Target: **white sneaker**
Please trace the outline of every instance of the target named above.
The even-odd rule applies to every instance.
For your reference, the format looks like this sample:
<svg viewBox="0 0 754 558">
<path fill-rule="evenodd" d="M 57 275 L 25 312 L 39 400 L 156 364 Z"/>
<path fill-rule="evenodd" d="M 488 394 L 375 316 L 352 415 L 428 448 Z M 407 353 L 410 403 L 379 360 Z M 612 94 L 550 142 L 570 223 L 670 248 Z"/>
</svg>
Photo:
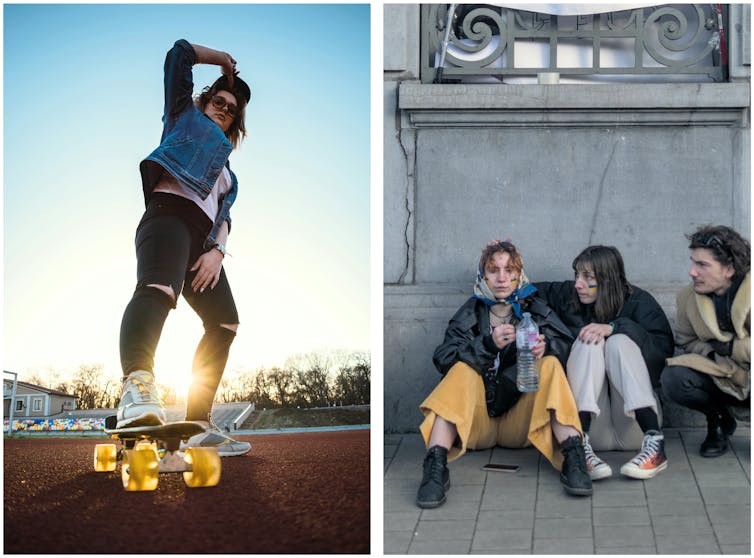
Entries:
<svg viewBox="0 0 754 558">
<path fill-rule="evenodd" d="M 133 371 L 124 381 L 120 400 L 117 411 L 117 423 L 116 428 L 122 428 L 140 426 L 159 426 L 167 422 L 165 413 L 158 390 L 154 382 L 154 377 L 149 371 Z"/>
<path fill-rule="evenodd" d="M 213 424 L 210 424 L 206 431 L 195 435 L 186 442 L 181 442 L 180 449 L 184 451 L 191 447 L 215 447 L 220 457 L 240 456 L 248 453 L 251 449 L 251 444 L 246 442 L 237 441 L 232 439 Z"/>
<path fill-rule="evenodd" d="M 592 480 L 600 480 L 606 478 L 611 477 L 613 472 L 611 467 L 594 453 L 593 449 L 591 446 L 588 434 L 584 433 L 584 446 L 587 469 Z"/>
</svg>

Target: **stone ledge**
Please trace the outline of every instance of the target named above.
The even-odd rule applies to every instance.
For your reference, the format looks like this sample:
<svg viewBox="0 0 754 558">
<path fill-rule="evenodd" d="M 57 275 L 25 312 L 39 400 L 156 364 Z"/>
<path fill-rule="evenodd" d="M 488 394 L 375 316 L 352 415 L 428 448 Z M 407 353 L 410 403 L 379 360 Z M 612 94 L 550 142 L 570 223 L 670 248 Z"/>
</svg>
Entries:
<svg viewBox="0 0 754 558">
<path fill-rule="evenodd" d="M 411 126 L 417 128 L 473 126 L 515 127 L 562 126 L 650 126 L 689 125 L 744 126 L 748 124 L 747 111 L 750 105 L 750 87 L 748 83 L 661 84 L 497 85 L 422 84 L 414 81 L 403 81 L 399 87 L 399 109 L 403 111 Z"/>
</svg>

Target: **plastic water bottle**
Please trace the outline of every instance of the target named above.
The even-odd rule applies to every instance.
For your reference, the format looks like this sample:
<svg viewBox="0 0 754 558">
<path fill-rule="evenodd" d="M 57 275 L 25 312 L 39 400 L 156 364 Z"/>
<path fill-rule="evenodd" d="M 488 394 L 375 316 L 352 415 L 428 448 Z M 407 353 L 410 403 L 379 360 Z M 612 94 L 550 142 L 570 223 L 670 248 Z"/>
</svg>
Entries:
<svg viewBox="0 0 754 558">
<path fill-rule="evenodd" d="M 520 392 L 528 392 L 537 391 L 539 386 L 539 376 L 535 357 L 532 352 L 532 350 L 536 344 L 539 331 L 537 324 L 531 318 L 530 313 L 526 312 L 516 328 L 517 364 L 517 387 Z"/>
</svg>

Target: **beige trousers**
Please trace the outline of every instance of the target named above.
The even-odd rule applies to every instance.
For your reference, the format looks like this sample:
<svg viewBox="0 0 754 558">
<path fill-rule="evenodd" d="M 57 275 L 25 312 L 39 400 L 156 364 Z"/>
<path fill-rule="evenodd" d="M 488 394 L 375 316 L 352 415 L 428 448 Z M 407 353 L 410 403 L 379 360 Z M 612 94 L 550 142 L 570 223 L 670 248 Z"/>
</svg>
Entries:
<svg viewBox="0 0 754 558">
<path fill-rule="evenodd" d="M 533 445 L 544 455 L 557 470 L 561 470 L 563 458 L 559 445 L 552 432 L 551 417 L 553 412 L 561 424 L 571 426 L 581 433 L 581 427 L 577 408 L 560 362 L 554 356 L 547 356 L 539 361 L 540 385 L 537 391 L 523 394 L 512 408 L 500 417 L 490 417 L 487 412 L 483 382 L 481 377 L 473 368 L 462 362 L 456 363 L 420 406 L 425 417 L 420 429 L 427 447 L 437 415 L 456 425 L 461 446 L 455 445 L 448 451 L 448 460 L 452 461 L 463 455 L 467 449 L 485 449 L 498 445 L 508 448 L 521 448 Z"/>
<path fill-rule="evenodd" d="M 593 417 L 589 433 L 591 444 L 595 450 L 632 450 L 641 448 L 643 434 L 635 418 L 634 410 L 650 406 L 657 414 L 661 424 L 661 409 L 652 386 L 647 367 L 639 347 L 626 335 L 616 334 L 597 344 L 587 344 L 578 340 L 573 344 L 567 364 L 567 377 L 579 410 L 592 413 Z"/>
</svg>

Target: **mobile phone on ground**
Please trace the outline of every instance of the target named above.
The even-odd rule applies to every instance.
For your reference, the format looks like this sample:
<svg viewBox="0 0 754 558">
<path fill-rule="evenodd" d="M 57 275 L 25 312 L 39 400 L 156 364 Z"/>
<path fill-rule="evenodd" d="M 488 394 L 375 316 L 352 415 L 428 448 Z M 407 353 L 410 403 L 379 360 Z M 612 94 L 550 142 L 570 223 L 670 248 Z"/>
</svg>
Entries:
<svg viewBox="0 0 754 558">
<path fill-rule="evenodd" d="M 487 471 L 512 472 L 517 472 L 521 468 L 517 465 L 513 465 L 494 463 L 489 463 L 482 466 L 482 470 Z"/>
</svg>

